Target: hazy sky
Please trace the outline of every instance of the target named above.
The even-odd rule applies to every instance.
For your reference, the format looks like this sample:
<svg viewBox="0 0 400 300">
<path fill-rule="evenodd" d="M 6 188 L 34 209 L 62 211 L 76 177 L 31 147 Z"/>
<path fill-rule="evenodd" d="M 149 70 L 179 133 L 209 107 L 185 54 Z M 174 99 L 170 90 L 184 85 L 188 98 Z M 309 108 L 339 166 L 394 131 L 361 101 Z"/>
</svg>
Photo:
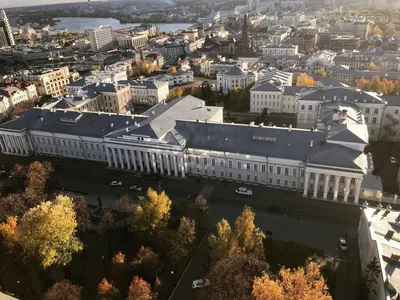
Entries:
<svg viewBox="0 0 400 300">
<path fill-rule="evenodd" d="M 61 3 L 82 2 L 86 2 L 83 0 L 37 0 L 31 1 L 33 0 L 0 0 L 0 8 L 15 7 L 21 6 L 40 5 L 50 4 Z"/>
</svg>

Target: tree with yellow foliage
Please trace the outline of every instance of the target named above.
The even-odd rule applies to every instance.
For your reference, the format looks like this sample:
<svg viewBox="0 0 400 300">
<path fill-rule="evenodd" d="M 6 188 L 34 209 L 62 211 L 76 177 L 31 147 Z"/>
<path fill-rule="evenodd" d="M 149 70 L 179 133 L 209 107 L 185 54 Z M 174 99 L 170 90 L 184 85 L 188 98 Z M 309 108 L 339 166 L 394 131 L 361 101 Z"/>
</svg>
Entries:
<svg viewBox="0 0 400 300">
<path fill-rule="evenodd" d="M 305 73 L 301 73 L 297 80 L 296 85 L 297 86 L 312 87 L 314 85 L 314 81 L 312 77 L 309 76 Z"/>
<path fill-rule="evenodd" d="M 6 246 L 10 249 L 14 247 L 18 242 L 17 221 L 17 217 L 12 216 L 8 216 L 5 222 L 0 224 L 0 234 L 3 238 L 3 240 Z"/>
<path fill-rule="evenodd" d="M 134 209 L 132 229 L 139 233 L 153 234 L 154 233 L 161 228 L 166 228 L 170 215 L 171 205 L 171 201 L 165 192 L 163 191 L 159 193 L 151 188 L 148 188 L 146 196 L 139 196 L 139 202 Z"/>
<path fill-rule="evenodd" d="M 76 236 L 77 224 L 73 201 L 70 197 L 59 195 L 53 202 L 47 201 L 31 209 L 25 213 L 17 227 L 18 241 L 25 253 L 29 256 L 37 257 L 40 261 L 43 267 L 46 268 L 54 264 L 67 265 L 72 258 L 72 254 L 81 251 L 83 247 L 81 242 Z"/>
<path fill-rule="evenodd" d="M 177 72 L 177 68 L 174 66 L 173 66 L 169 68 L 168 71 L 170 73 L 176 73 Z"/>
<path fill-rule="evenodd" d="M 314 73 L 316 76 L 326 77 L 326 71 L 322 68 L 315 70 Z"/>
<path fill-rule="evenodd" d="M 300 267 L 296 269 L 282 268 L 279 273 L 279 277 L 275 280 L 265 273 L 263 276 L 255 278 L 253 284 L 253 296 L 258 300 L 290 300 L 294 299 L 327 300 L 332 300 L 332 297 L 329 295 L 328 288 L 320 272 L 319 266 L 315 262 L 311 262 L 304 267 Z"/>
<path fill-rule="evenodd" d="M 133 75 L 135 73 L 140 76 L 148 76 L 152 74 L 153 72 L 161 70 L 159 66 L 153 63 L 146 60 L 142 60 L 142 61 L 136 63 L 135 67 L 134 65 L 134 70 Z"/>
</svg>

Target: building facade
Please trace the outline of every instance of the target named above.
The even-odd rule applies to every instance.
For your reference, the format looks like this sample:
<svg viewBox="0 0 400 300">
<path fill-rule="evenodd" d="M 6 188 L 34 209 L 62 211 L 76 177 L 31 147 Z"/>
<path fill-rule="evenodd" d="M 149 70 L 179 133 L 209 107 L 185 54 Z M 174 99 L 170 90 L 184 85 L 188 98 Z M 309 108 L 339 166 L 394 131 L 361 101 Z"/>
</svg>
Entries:
<svg viewBox="0 0 400 300">
<path fill-rule="evenodd" d="M 97 52 L 106 51 L 111 50 L 115 48 L 114 41 L 113 32 L 111 26 L 107 26 L 103 25 L 90 29 L 89 32 L 89 38 L 92 51 Z"/>
<path fill-rule="evenodd" d="M 298 53 L 298 46 L 296 45 L 281 45 L 283 44 L 275 46 L 276 45 L 271 45 L 263 47 L 262 52 L 263 50 L 263 55 L 264 57 L 269 56 L 288 56 L 297 55 Z"/>
<path fill-rule="evenodd" d="M 148 40 L 148 35 L 137 35 L 133 36 L 127 35 L 128 36 L 122 35 L 118 35 L 116 39 L 117 39 L 117 41 L 118 47 L 128 49 L 139 49 L 145 47 Z"/>
<path fill-rule="evenodd" d="M 217 87 L 225 92 L 232 90 L 234 88 L 238 88 L 243 89 L 250 84 L 256 82 L 258 79 L 258 74 L 255 72 L 245 71 L 240 68 L 234 65 L 230 70 L 223 72 L 217 73 Z"/>
</svg>

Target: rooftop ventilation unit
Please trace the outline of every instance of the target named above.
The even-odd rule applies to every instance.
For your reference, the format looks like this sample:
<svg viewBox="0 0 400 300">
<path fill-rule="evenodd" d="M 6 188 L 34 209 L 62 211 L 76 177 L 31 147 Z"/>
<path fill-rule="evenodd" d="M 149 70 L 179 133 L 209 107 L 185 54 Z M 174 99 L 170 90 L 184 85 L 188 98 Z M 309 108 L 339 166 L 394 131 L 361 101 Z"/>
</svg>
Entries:
<svg viewBox="0 0 400 300">
<path fill-rule="evenodd" d="M 276 140 L 276 138 L 275 137 L 271 137 L 257 136 L 253 136 L 253 140 L 256 140 L 268 142 L 275 142 Z"/>
</svg>

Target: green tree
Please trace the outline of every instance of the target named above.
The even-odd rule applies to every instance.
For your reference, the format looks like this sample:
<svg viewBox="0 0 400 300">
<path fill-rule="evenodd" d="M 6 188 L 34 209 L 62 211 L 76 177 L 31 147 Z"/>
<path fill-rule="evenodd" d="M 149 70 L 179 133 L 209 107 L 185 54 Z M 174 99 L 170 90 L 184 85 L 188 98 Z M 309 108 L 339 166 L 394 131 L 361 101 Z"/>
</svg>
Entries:
<svg viewBox="0 0 400 300">
<path fill-rule="evenodd" d="M 137 272 L 143 275 L 143 277 L 150 281 L 154 281 L 156 277 L 161 268 L 161 263 L 157 254 L 150 247 L 146 247 L 142 246 L 139 250 L 131 263 L 131 267 Z"/>
<path fill-rule="evenodd" d="M 153 234 L 158 230 L 167 226 L 170 215 L 171 201 L 165 192 L 163 191 L 159 193 L 151 188 L 149 188 L 147 192 L 146 196 L 139 197 L 139 204 L 135 208 L 133 216 L 133 222 L 132 229 L 136 232 L 140 233 Z"/>
<path fill-rule="evenodd" d="M 82 288 L 74 284 L 67 280 L 63 280 L 54 284 L 45 294 L 43 298 L 45 300 L 81 300 L 82 298 Z"/>
<path fill-rule="evenodd" d="M 365 294 L 367 300 L 371 295 L 376 295 L 377 293 L 376 289 L 374 287 L 381 273 L 381 270 L 378 261 L 376 257 L 375 256 L 371 262 L 366 265 L 363 276 L 363 282 L 365 290 Z"/>
<path fill-rule="evenodd" d="M 19 242 L 26 254 L 30 256 L 37 257 L 40 261 L 43 267 L 46 268 L 54 264 L 58 264 L 65 265 L 69 263 L 72 258 L 72 254 L 79 251 L 83 248 L 80 240 L 76 237 L 77 223 L 72 199 L 66 196 L 58 195 L 54 202 L 46 201 L 26 212 L 22 218 L 18 227 L 18 236 Z"/>
<path fill-rule="evenodd" d="M 326 71 L 322 68 L 315 70 L 314 73 L 316 76 L 326 77 Z"/>
<path fill-rule="evenodd" d="M 189 213 L 192 218 L 195 219 L 197 225 L 200 226 L 204 225 L 205 222 L 208 214 L 208 209 L 207 200 L 204 196 L 200 195 L 198 195 L 195 200 L 194 203 L 190 204 L 189 209 Z"/>
</svg>

